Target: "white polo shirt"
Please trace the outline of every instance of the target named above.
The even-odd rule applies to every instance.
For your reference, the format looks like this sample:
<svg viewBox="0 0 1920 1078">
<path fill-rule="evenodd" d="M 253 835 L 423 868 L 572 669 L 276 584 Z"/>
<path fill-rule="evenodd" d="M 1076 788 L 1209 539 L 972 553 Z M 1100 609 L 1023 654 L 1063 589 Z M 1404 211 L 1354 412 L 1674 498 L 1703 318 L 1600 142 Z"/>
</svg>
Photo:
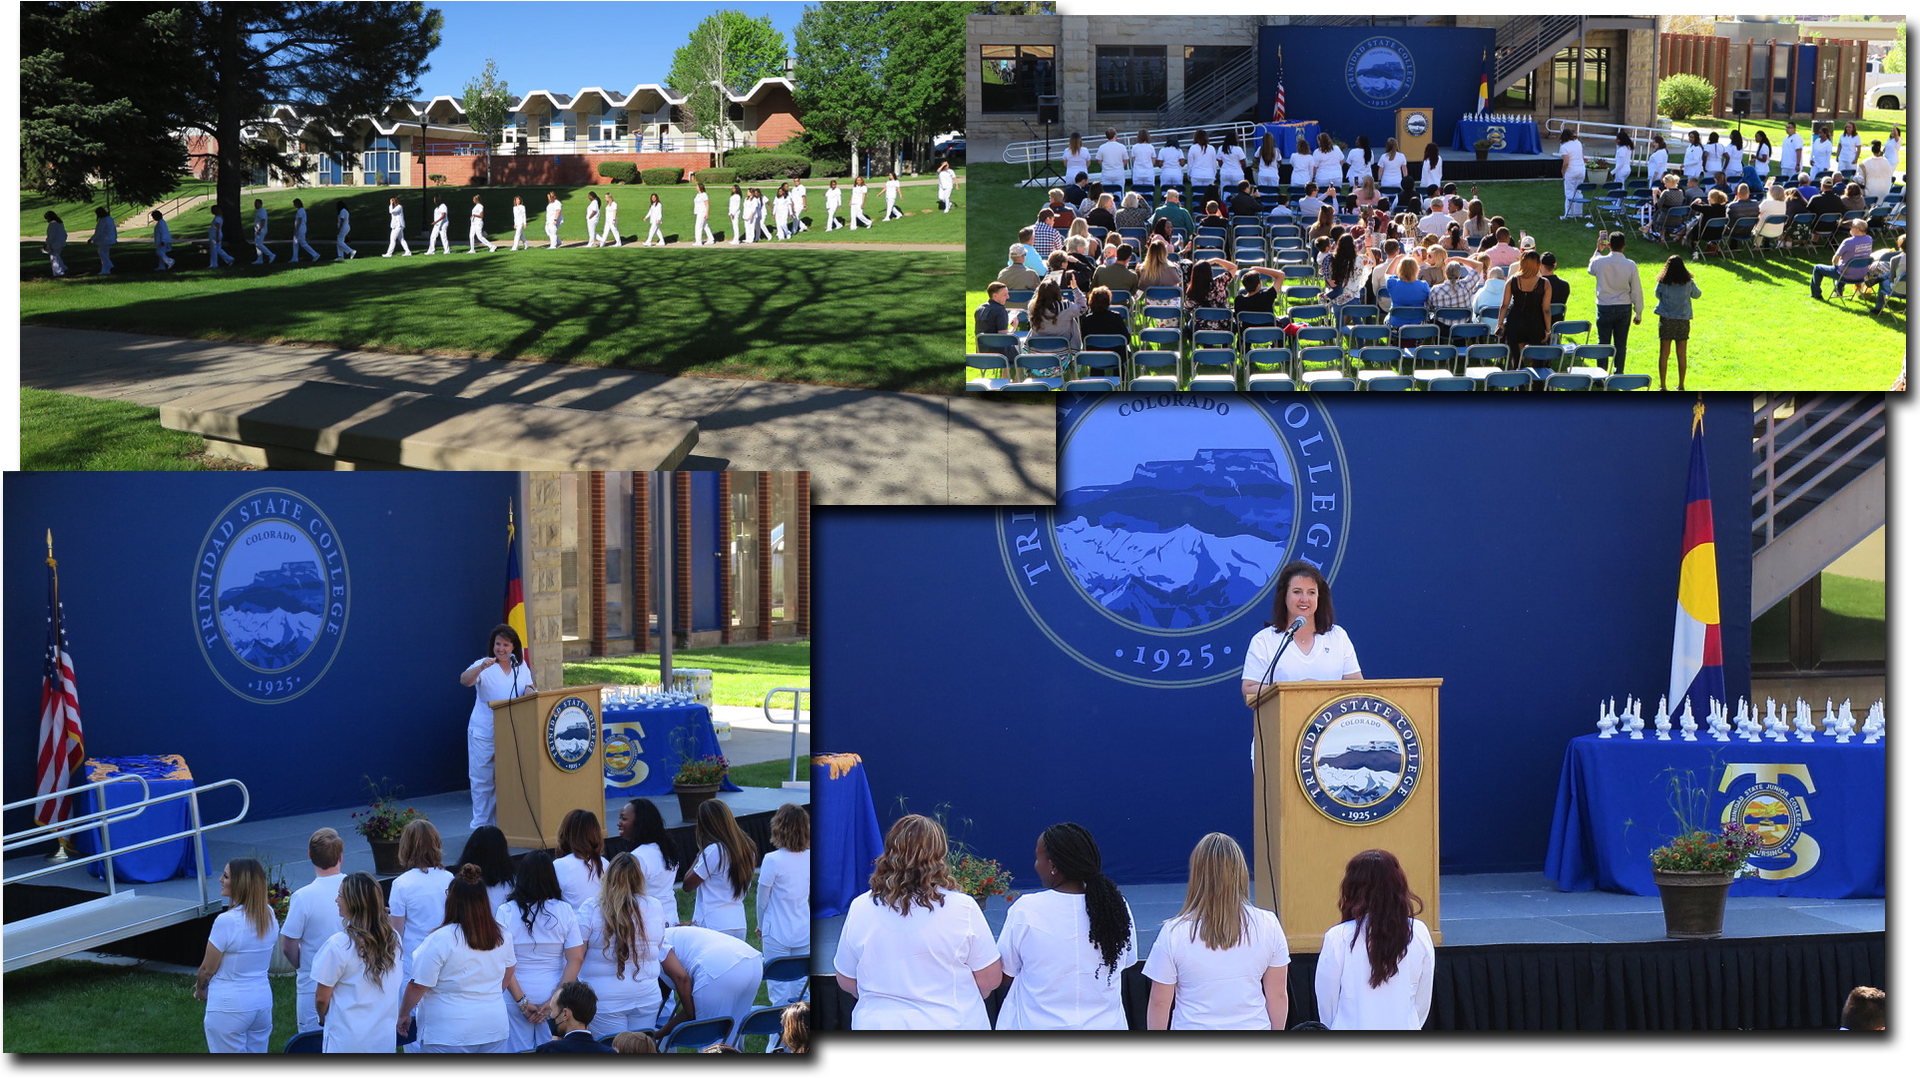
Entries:
<svg viewBox="0 0 1920 1078">
<path fill-rule="evenodd" d="M 1337 680 L 1361 671 L 1355 651 L 1343 628 L 1336 624 L 1326 634 L 1315 634 L 1308 653 L 1303 654 L 1295 642 L 1288 642 L 1270 676 L 1267 670 L 1282 642 L 1281 633 L 1270 627 L 1261 629 L 1248 643 L 1242 679 L 1258 682 L 1265 678 L 1268 682 L 1318 680 Z"/>
</svg>

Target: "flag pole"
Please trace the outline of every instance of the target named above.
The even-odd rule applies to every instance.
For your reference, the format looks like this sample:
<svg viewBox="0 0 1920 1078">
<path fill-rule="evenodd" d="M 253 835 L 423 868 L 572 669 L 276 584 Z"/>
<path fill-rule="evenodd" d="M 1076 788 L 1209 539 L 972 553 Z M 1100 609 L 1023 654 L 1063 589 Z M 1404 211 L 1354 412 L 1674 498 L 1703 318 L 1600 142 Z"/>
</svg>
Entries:
<svg viewBox="0 0 1920 1078">
<path fill-rule="evenodd" d="M 58 838 L 55 850 L 45 856 L 44 861 L 48 863 L 63 863 L 69 861 L 77 853 L 68 836 Z M 58 584 L 57 579 L 57 563 L 53 555 L 52 536 L 50 526 L 46 531 L 46 543 L 47 551 L 46 564 L 53 573 L 55 600 L 57 605 Z"/>
</svg>

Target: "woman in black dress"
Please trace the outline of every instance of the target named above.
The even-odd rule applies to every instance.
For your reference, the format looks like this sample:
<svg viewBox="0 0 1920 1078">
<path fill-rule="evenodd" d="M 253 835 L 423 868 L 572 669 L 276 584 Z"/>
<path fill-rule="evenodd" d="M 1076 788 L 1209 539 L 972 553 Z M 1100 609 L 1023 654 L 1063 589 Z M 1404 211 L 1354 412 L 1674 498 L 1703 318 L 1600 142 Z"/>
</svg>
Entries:
<svg viewBox="0 0 1920 1078">
<path fill-rule="evenodd" d="M 1508 280 L 1495 333 L 1510 349 L 1509 369 L 1519 369 L 1522 347 L 1547 343 L 1550 326 L 1550 287 L 1542 277 L 1540 256 L 1532 249 L 1522 255 L 1514 275 Z"/>
</svg>

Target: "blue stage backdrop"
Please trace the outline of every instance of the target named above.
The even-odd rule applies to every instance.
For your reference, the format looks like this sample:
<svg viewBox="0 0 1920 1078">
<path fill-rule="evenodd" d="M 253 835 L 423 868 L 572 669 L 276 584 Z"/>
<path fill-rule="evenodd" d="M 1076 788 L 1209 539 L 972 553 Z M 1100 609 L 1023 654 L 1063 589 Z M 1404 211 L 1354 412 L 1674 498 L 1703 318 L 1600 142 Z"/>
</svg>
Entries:
<svg viewBox="0 0 1920 1078">
<path fill-rule="evenodd" d="M 1256 115 L 1269 120 L 1277 75 L 1283 63 L 1288 110 L 1290 119 L 1319 121 L 1322 130 L 1349 147 L 1357 135 L 1367 135 L 1377 156 L 1394 131 L 1397 112 L 1402 106 L 1432 109 L 1435 128 L 1431 137 L 1442 146 L 1450 145 L 1457 117 L 1476 106 L 1483 54 L 1490 56 L 1494 46 L 1494 29 L 1441 27 L 1313 27 L 1267 26 L 1260 28 Z"/>
<path fill-rule="evenodd" d="M 1248 397 L 1089 395 L 1062 419 L 1059 509 L 844 513 L 820 515 L 817 694 L 831 720 L 817 732 L 821 749 L 862 755 L 883 825 L 905 812 L 945 812 L 955 834 L 1032 884 L 1030 851 L 1041 828 L 1071 818 L 1093 830 L 1114 878 L 1139 882 L 1182 880 L 1191 844 L 1211 829 L 1236 835 L 1251 852 L 1250 715 L 1238 693 L 1244 646 L 1271 613 L 1273 572 L 1289 557 L 1326 565 L 1337 612 L 1369 678 L 1440 677 L 1441 864 L 1446 872 L 1541 870 L 1566 741 L 1593 729 L 1603 698 L 1643 695 L 1650 716 L 1668 680 L 1689 458 L 1690 398 L 1461 399 L 1441 408 L 1410 400 L 1283 395 L 1269 410 Z M 1749 691 L 1749 410 L 1732 395 L 1706 409 L 1727 687 L 1735 695 Z"/>
<path fill-rule="evenodd" d="M 504 582 L 507 503 L 518 482 L 513 473 L 221 473 L 185 475 L 144 473 L 9 473 L 5 478 L 5 714 L 5 799 L 32 797 L 45 617 L 45 532 L 51 527 L 88 751 L 94 755 L 181 753 L 200 782 L 238 777 L 248 788 L 256 818 L 347 806 L 361 796 L 363 775 L 389 777 L 417 796 L 465 786 L 464 730 L 474 695 L 456 677 L 486 650 L 486 633 L 500 618 Z M 24 824 L 23 811 L 5 821 L 9 831 Z"/>
</svg>

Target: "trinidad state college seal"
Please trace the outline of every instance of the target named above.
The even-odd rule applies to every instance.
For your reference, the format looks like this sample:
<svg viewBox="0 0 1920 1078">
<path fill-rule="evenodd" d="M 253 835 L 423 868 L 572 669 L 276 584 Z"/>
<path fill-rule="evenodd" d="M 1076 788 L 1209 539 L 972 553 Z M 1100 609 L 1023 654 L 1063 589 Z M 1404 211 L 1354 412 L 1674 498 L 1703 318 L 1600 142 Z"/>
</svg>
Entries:
<svg viewBox="0 0 1920 1078">
<path fill-rule="evenodd" d="M 550 759 L 560 769 L 570 772 L 579 770 L 591 759 L 598 741 L 598 734 L 592 707 L 580 697 L 566 697 L 557 702 L 548 714 L 545 731 L 545 740 Z"/>
<path fill-rule="evenodd" d="M 1415 75 L 1414 57 L 1404 44 L 1392 37 L 1377 36 L 1363 40 L 1351 52 L 1345 64 L 1345 76 L 1351 94 L 1362 104 L 1374 108 L 1397 108 L 1412 94 Z"/>
<path fill-rule="evenodd" d="M 263 489 L 238 498 L 217 516 L 200 547 L 193 574 L 192 609 L 195 634 L 208 665 L 218 679 L 238 696 L 260 703 L 279 703 L 299 697 L 324 675 L 338 652 L 348 618 L 350 594 L 347 560 L 339 534 L 321 510 L 307 497 L 285 489 Z"/>
<path fill-rule="evenodd" d="M 1391 702 L 1364 692 L 1329 701 L 1303 728 L 1295 752 L 1296 769 L 1304 794 L 1320 813 L 1336 822 L 1353 825 L 1380 823 L 1400 809 L 1415 790 L 1425 758 L 1416 728 Z"/>
<path fill-rule="evenodd" d="M 1334 428 L 1319 404 L 1292 394 L 1242 396 L 1180 393 L 1092 395 L 1062 410 L 1056 508 L 999 512 L 996 539 L 1010 585 L 1042 634 L 1074 660 L 1117 680 L 1148 687 L 1183 688 L 1240 679 L 1245 644 L 1271 615 L 1274 574 L 1291 559 L 1307 559 L 1333 580 L 1347 540 L 1349 505 L 1346 462 Z"/>
</svg>

